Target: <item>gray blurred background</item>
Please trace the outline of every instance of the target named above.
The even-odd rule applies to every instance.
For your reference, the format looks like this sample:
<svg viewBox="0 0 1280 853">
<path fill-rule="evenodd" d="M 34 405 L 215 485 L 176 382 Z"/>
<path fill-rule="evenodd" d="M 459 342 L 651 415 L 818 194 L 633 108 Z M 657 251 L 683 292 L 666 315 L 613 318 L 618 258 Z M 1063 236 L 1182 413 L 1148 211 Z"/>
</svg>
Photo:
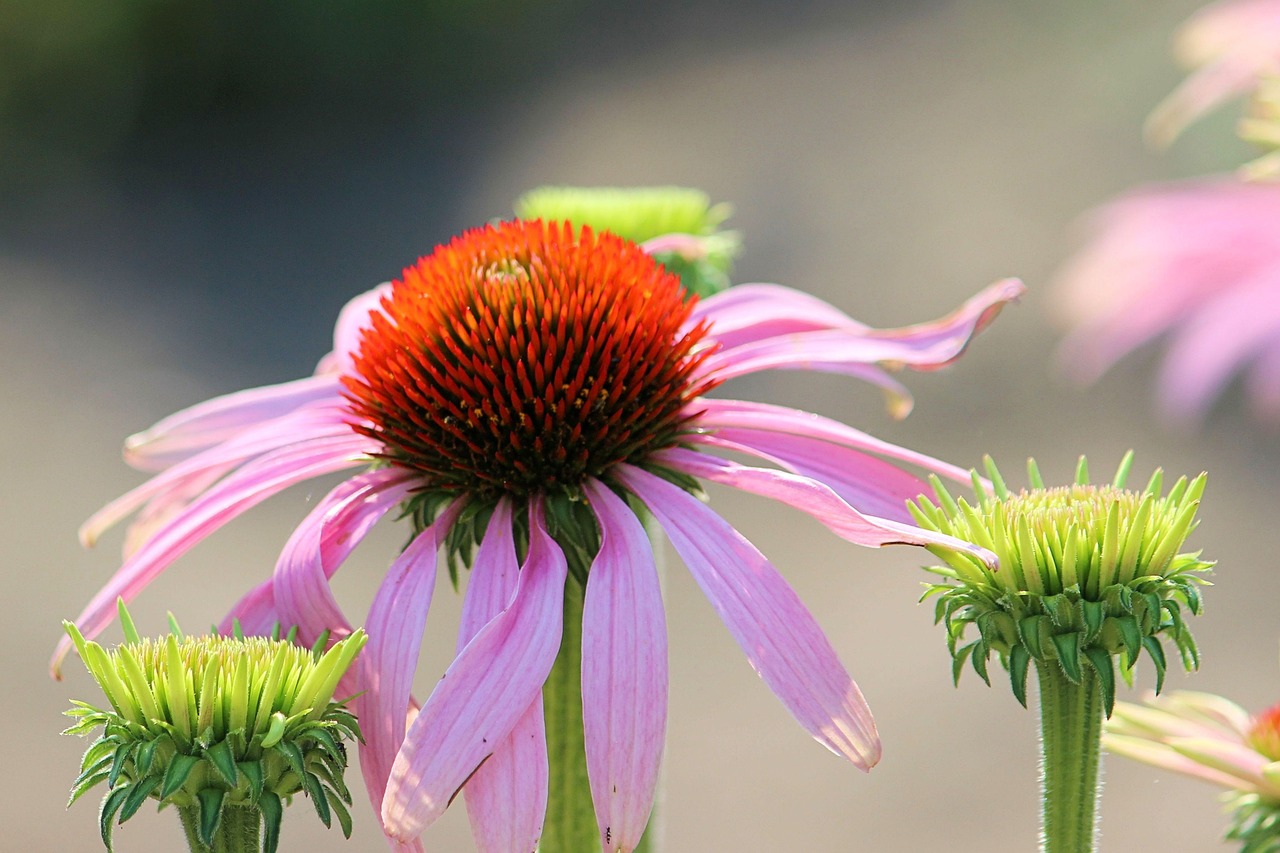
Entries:
<svg viewBox="0 0 1280 853">
<path fill-rule="evenodd" d="M 1081 212 L 1132 183 L 1227 168 L 1243 157 L 1226 114 L 1198 127 L 1164 157 L 1142 149 L 1141 117 L 1180 77 L 1167 56 L 1167 37 L 1195 3 L 862 2 L 585 4 L 580 0 L 382 4 L 209 2 L 96 4 L 87 0 L 0 0 L 0 454 L 0 546 L 6 605 L 0 817 L 6 851 L 99 850 L 94 797 L 62 809 L 84 742 L 58 736 L 70 698 L 96 696 L 75 660 L 62 684 L 47 679 L 45 662 L 61 628 L 117 566 L 119 535 L 82 553 L 74 530 L 95 508 L 142 479 L 118 461 L 121 439 L 171 411 L 221 392 L 303 376 L 327 349 L 334 313 L 350 295 L 388 278 L 457 230 L 506 213 L 517 194 L 541 183 L 695 185 L 733 204 L 747 245 L 734 278 L 803 287 L 872 324 L 895 325 L 937 317 L 998 276 L 1022 275 L 1031 290 L 948 372 L 908 376 L 918 407 L 902 424 L 887 419 L 875 392 L 838 378 L 779 373 L 736 381 L 725 393 L 812 409 L 966 466 L 993 452 L 1012 473 L 1034 454 L 1049 477 L 1067 478 L 1082 451 L 1103 474 L 1132 446 L 1143 478 L 1158 463 L 1174 474 L 1212 472 L 1195 544 L 1221 565 L 1199 621 L 1204 670 L 1169 685 L 1224 693 L 1256 711 L 1280 699 L 1276 502 L 1280 497 L 1277 433 L 1250 421 L 1231 392 L 1198 434 L 1168 430 L 1151 406 L 1152 353 L 1128 360 L 1091 390 L 1073 389 L 1054 377 L 1046 288 Z M 824 626 L 873 706 L 886 747 L 883 764 L 865 777 L 811 742 L 756 677 L 674 557 L 669 564 L 672 685 L 663 823 L 668 851 L 1033 851 L 1037 838 L 1035 715 L 969 674 L 953 689 L 943 634 L 919 606 L 922 551 L 854 549 L 801 515 L 754 498 L 713 490 L 713 504 L 771 556 Z M 326 483 L 277 497 L 196 548 L 135 602 L 143 631 L 160 632 L 167 609 L 191 629 L 218 619 L 242 590 L 267 575 L 288 533 Z M 1112 759 L 1102 816 L 1103 850 L 1201 851 L 1217 847 L 1223 823 L 1213 788 Z M 301 804 L 286 817 L 283 850 L 384 849 L 361 791 L 350 847 Z M 403 531 L 382 530 L 336 578 L 350 613 L 363 613 Z M 144 811 L 116 834 L 122 851 L 181 850 L 176 818 Z M 438 596 L 419 679 L 425 692 L 446 663 L 456 624 L 456 597 Z M 455 807 L 426 837 L 429 851 L 472 850 L 463 810 Z"/>
</svg>

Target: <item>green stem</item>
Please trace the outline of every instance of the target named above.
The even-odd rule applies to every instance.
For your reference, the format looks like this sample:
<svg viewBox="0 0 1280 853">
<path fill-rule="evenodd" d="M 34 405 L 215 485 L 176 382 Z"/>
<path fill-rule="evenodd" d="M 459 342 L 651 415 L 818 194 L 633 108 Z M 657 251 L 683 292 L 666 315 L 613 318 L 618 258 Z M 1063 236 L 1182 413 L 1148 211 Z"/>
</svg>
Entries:
<svg viewBox="0 0 1280 853">
<path fill-rule="evenodd" d="M 560 650 L 543 690 L 544 711 L 550 772 L 548 805 L 539 849 L 540 853 L 599 853 L 601 848 L 587 773 L 582 712 L 581 671 L 582 618 L 585 589 L 570 575 L 566 581 L 564 599 L 564 627 Z"/>
<path fill-rule="evenodd" d="M 1096 846 L 1097 807 L 1099 791 L 1100 743 L 1103 714 L 1102 694 L 1096 672 L 1082 667 L 1082 684 L 1072 683 L 1055 663 L 1038 664 L 1041 709 L 1042 789 L 1043 804 L 1041 850 L 1045 853 L 1092 853 Z"/>
<path fill-rule="evenodd" d="M 261 823 L 261 814 L 255 807 L 227 806 L 222 809 L 218 826 L 213 836 L 213 845 L 205 845 L 199 838 L 200 806 L 178 807 L 184 831 L 191 853 L 259 853 L 261 849 L 260 835 Z"/>
</svg>

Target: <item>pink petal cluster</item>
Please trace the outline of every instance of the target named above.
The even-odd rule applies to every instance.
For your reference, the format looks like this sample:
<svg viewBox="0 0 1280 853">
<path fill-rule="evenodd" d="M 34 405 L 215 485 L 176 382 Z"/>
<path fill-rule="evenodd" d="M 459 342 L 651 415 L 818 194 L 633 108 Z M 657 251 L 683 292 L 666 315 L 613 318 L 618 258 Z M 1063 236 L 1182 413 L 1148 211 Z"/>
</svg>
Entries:
<svg viewBox="0 0 1280 853">
<path fill-rule="evenodd" d="M 1128 193 L 1095 212 L 1090 223 L 1091 239 L 1061 272 L 1054 291 L 1059 311 L 1070 328 L 1059 353 L 1064 370 L 1079 381 L 1091 382 L 1127 354 L 1159 336 L 1168 335 L 1169 343 L 1158 381 L 1158 394 L 1166 417 L 1186 422 L 1201 418 L 1237 373 L 1243 371 L 1247 393 L 1260 416 L 1280 419 L 1280 185 L 1213 179 L 1144 188 Z"/>
<path fill-rule="evenodd" d="M 1148 139 L 1160 147 L 1169 144 L 1190 124 L 1228 100 L 1251 92 L 1263 77 L 1280 74 L 1280 0 L 1224 0 L 1202 9 L 1185 22 L 1175 38 L 1175 53 L 1180 62 L 1193 72 L 1160 103 L 1148 118 L 1146 132 Z"/>
<path fill-rule="evenodd" d="M 500 499 L 474 560 L 464 598 L 456 658 L 416 714 L 411 687 L 436 579 L 438 551 L 467 499 L 462 496 L 414 539 L 390 567 L 363 622 L 370 639 L 353 675 L 364 738 L 360 759 L 368 790 L 393 849 L 419 849 L 418 837 L 463 787 L 476 841 L 483 851 L 533 850 L 540 833 L 549 783 L 540 691 L 560 647 L 566 558 L 547 531 L 540 497 L 521 507 Z M 652 513 L 756 671 L 808 732 L 832 751 L 865 770 L 879 761 L 880 745 L 867 704 L 818 625 L 774 567 L 750 542 L 698 498 L 640 467 L 619 463 L 604 480 L 588 479 L 582 486 L 603 542 L 588 575 L 583 622 L 582 686 L 588 770 L 605 851 L 628 851 L 637 844 L 649 816 L 666 731 L 667 633 L 653 554 L 640 521 L 618 492 L 629 493 Z M 126 459 L 154 477 L 99 511 L 81 530 L 86 543 L 133 514 L 125 561 L 75 621 L 92 638 L 113 621 L 117 598 L 131 599 L 205 536 L 287 486 L 337 471 L 351 472 L 294 529 L 271 576 L 241 599 L 221 625 L 227 631 L 237 619 L 246 633 L 268 632 L 275 623 L 298 626 L 303 643 L 329 630 L 336 639 L 353 629 L 328 582 L 373 526 L 424 485 L 421 474 L 392 465 L 371 466 L 379 442 L 358 432 L 341 380 L 381 294 L 377 289 L 351 300 L 338 319 L 333 348 L 311 377 L 213 399 L 171 416 L 128 441 Z M 914 527 L 904 502 L 927 489 L 920 477 L 899 467 L 902 462 L 965 483 L 968 472 L 817 415 L 761 403 L 724 399 L 695 399 L 688 413 L 694 428 L 681 445 L 656 452 L 652 461 L 669 470 L 768 497 L 807 513 L 850 542 L 867 546 L 945 544 L 995 559 L 974 546 Z M 768 369 L 805 369 L 845 374 L 876 383 L 904 414 L 911 399 L 885 366 L 933 369 L 951 363 L 1023 286 L 1012 279 L 994 284 L 939 321 L 899 329 L 873 330 L 813 297 L 776 285 L 743 285 L 698 303 L 688 324 L 707 321 L 717 349 L 702 365 L 703 375 L 723 379 Z M 517 511 L 529 545 L 521 562 L 514 536 Z M 725 460 L 724 450 L 760 459 L 767 467 Z M 64 642 L 54 658 L 55 673 L 68 647 Z"/>
<path fill-rule="evenodd" d="M 1280 803 L 1280 763 L 1249 745 L 1258 723 L 1240 706 L 1216 695 L 1186 691 L 1177 691 L 1160 697 L 1148 696 L 1143 704 L 1118 703 L 1104 735 L 1104 745 L 1111 752 L 1208 782 L 1228 790 L 1259 794 L 1269 801 Z"/>
</svg>

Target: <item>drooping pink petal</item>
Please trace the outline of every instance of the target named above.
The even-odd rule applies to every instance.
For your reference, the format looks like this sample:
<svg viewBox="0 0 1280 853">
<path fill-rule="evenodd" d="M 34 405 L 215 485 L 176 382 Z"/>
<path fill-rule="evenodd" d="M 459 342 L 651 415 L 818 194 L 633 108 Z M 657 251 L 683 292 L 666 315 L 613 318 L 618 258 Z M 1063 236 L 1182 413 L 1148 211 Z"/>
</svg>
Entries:
<svg viewBox="0 0 1280 853">
<path fill-rule="evenodd" d="M 148 429 L 127 438 L 124 452 L 126 463 L 141 470 L 158 471 L 233 437 L 242 430 L 284 415 L 308 404 L 330 400 L 339 401 L 340 384 L 336 376 L 315 376 L 279 384 L 238 391 L 202 402 L 164 418 Z"/>
<path fill-rule="evenodd" d="M 604 853 L 628 853 L 638 846 L 652 810 L 665 737 L 668 683 L 667 638 L 663 603 L 653 551 L 642 524 L 625 502 L 599 481 L 589 479 L 583 487 L 601 528 L 601 547 L 588 575 L 583 618 L 581 679 L 587 768 Z"/>
<path fill-rule="evenodd" d="M 865 771 L 879 762 L 881 747 L 872 716 L 858 687 L 841 664 L 827 638 L 792 589 L 752 544 L 701 502 L 673 484 L 640 469 L 624 464 L 613 468 L 613 475 L 644 502 L 660 523 L 697 582 L 744 652 L 754 669 L 813 738 Z"/>
<path fill-rule="evenodd" d="M 476 846 L 483 853 L 505 853 L 534 850 L 541 834 L 548 796 L 548 755 L 540 689 L 509 735 L 495 747 L 492 754 L 476 771 L 464 787 L 464 797 Z M 520 577 L 512 526 L 511 502 L 504 497 L 494 510 L 472 568 L 463 605 L 458 640 L 459 653 L 494 618 L 510 605 Z"/>
<path fill-rule="evenodd" d="M 562 632 L 563 592 L 568 567 L 562 552 L 546 531 L 539 505 L 531 507 L 529 552 L 511 605 L 488 623 L 456 657 L 411 726 L 393 766 L 381 812 L 386 832 L 399 839 L 413 839 L 442 813 L 464 782 L 509 735 L 542 687 L 558 652 Z"/>
<path fill-rule="evenodd" d="M 840 422 L 815 414 L 770 404 L 733 400 L 700 398 L 693 403 L 700 413 L 695 423 L 698 427 L 713 431 L 728 428 L 741 428 L 771 433 L 796 435 L 830 442 L 914 465 L 948 479 L 967 484 L 971 482 L 970 472 L 922 453 L 884 441 Z"/>
<path fill-rule="evenodd" d="M 253 588 L 236 602 L 218 625 L 218 633 L 222 635 L 233 635 L 238 627 L 241 633 L 246 636 L 270 636 L 275 626 L 282 623 L 275 606 L 274 595 L 274 581 L 270 578 Z"/>
<path fill-rule="evenodd" d="M 175 463 L 100 509 L 82 525 L 79 532 L 81 543 L 86 547 L 93 547 L 101 533 L 146 505 L 150 518 L 167 515 L 169 506 L 174 504 L 181 506 L 228 471 L 247 460 L 289 445 L 314 439 L 350 435 L 352 430 L 340 407 L 309 405 L 262 423 L 238 429 L 224 441 Z"/>
<path fill-rule="evenodd" d="M 1246 391 L 1253 410 L 1259 417 L 1270 420 L 1280 420 L 1280 337 L 1267 343 L 1263 351 L 1250 367 L 1245 378 Z"/>
<path fill-rule="evenodd" d="M 297 627 L 300 644 L 311 646 L 323 632 L 329 632 L 336 641 L 352 631 L 327 582 L 369 531 L 388 511 L 399 504 L 418 485 L 418 479 L 410 472 L 394 468 L 383 468 L 361 473 L 344 481 L 332 490 L 294 531 L 281 553 L 272 577 L 274 588 L 273 597 L 275 608 L 284 628 Z"/>
<path fill-rule="evenodd" d="M 434 589 L 439 546 L 456 518 L 460 505 L 455 502 L 414 539 L 390 567 L 374 598 L 365 626 L 369 639 L 357 662 L 362 693 L 356 698 L 356 710 L 364 737 L 360 752 L 360 763 L 368 794 L 376 812 L 380 807 L 394 759 L 404 740 L 413 679 L 417 667 L 424 628 Z M 393 841 L 408 842 L 409 838 L 400 838 Z"/>
<path fill-rule="evenodd" d="M 1148 116 L 1144 126 L 1144 134 L 1151 145 L 1162 148 L 1168 146 L 1189 126 L 1222 104 L 1249 91 L 1257 84 L 1260 73 L 1270 66 L 1275 70 L 1276 60 L 1253 56 L 1236 55 L 1226 57 L 1206 65 L 1187 76 L 1177 88 L 1163 99 Z"/>
<path fill-rule="evenodd" d="M 848 504 L 822 482 L 785 471 L 751 467 L 683 448 L 671 448 L 652 454 L 652 459 L 677 471 L 773 499 L 813 516 L 838 536 L 856 544 L 877 547 L 891 544 L 936 545 L 969 553 L 991 566 L 997 565 L 997 558 L 993 553 L 971 543 L 909 524 L 862 514 Z"/>
<path fill-rule="evenodd" d="M 1225 788 L 1239 790 L 1251 790 L 1253 786 L 1237 777 L 1206 766 L 1181 754 L 1166 744 L 1151 741 L 1145 738 L 1108 733 L 1103 735 L 1103 743 L 1108 752 L 1123 756 L 1194 778 L 1200 779 Z"/>
<path fill-rule="evenodd" d="M 370 324 L 369 313 L 378 308 L 383 297 L 391 293 L 392 285 L 388 281 L 349 300 L 341 310 L 335 325 L 332 351 L 324 356 L 315 369 L 316 374 L 351 374 L 354 369 L 353 354 L 359 349 L 361 331 Z"/>
<path fill-rule="evenodd" d="M 876 456 L 826 441 L 788 434 L 725 427 L 712 433 L 688 436 L 689 443 L 751 454 L 775 463 L 798 474 L 824 483 L 845 501 L 863 513 L 891 520 L 910 523 L 912 519 L 905 502 L 932 491 L 925 480 Z"/>
<path fill-rule="evenodd" d="M 160 530 L 122 566 L 93 598 L 75 621 L 85 637 L 93 638 L 115 619 L 117 598 L 129 601 L 176 559 L 208 535 L 245 511 L 295 483 L 360 464 L 371 449 L 371 440 L 354 434 L 345 437 L 312 441 L 270 453 L 248 463 L 212 487 Z M 61 663 L 70 648 L 70 639 L 65 639 L 56 649 L 50 665 L 57 678 Z"/>
<path fill-rule="evenodd" d="M 936 321 L 895 329 L 848 330 L 844 329 L 821 329 L 750 341 L 712 354 L 702 365 L 705 375 L 725 379 L 769 369 L 804 369 L 842 373 L 850 368 L 870 364 L 910 367 L 917 370 L 934 370 L 948 365 L 962 354 L 971 339 L 993 321 L 1004 305 L 1018 298 L 1026 289 L 1017 279 L 1006 279 L 987 287 L 950 314 Z"/>
<path fill-rule="evenodd" d="M 1242 743 L 1238 743 L 1216 738 L 1170 738 L 1165 742 L 1179 753 L 1204 766 L 1238 778 L 1253 788 L 1264 787 L 1267 783 L 1262 774 L 1263 769 L 1271 763 L 1269 759 Z"/>
</svg>

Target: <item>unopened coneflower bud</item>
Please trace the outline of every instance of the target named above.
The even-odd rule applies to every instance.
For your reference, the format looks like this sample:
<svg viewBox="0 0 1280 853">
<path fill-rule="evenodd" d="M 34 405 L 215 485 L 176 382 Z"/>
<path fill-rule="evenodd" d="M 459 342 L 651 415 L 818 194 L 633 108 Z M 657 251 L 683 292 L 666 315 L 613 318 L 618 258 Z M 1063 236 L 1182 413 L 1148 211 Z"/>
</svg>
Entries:
<svg viewBox="0 0 1280 853">
<path fill-rule="evenodd" d="M 121 602 L 120 614 L 127 641 L 111 651 L 85 638 L 71 622 L 64 623 L 87 668 L 107 697 L 105 708 L 77 701 L 67 714 L 79 720 L 64 733 L 82 735 L 101 727 L 102 733 L 86 752 L 71 794 L 71 803 L 103 781 L 108 786 L 100 814 L 100 833 L 110 851 L 113 826 L 131 818 L 149 798 L 177 808 L 193 850 L 259 850 L 276 851 L 284 802 L 299 792 L 306 795 L 327 827 L 335 814 L 346 836 L 351 835 L 350 794 L 342 779 L 348 760 L 341 741 L 360 737 L 357 722 L 333 696 L 339 681 L 367 640 L 360 629 L 328 649 L 307 650 L 287 640 L 263 637 L 183 636 L 176 630 L 161 639 L 141 638 Z"/>
</svg>

